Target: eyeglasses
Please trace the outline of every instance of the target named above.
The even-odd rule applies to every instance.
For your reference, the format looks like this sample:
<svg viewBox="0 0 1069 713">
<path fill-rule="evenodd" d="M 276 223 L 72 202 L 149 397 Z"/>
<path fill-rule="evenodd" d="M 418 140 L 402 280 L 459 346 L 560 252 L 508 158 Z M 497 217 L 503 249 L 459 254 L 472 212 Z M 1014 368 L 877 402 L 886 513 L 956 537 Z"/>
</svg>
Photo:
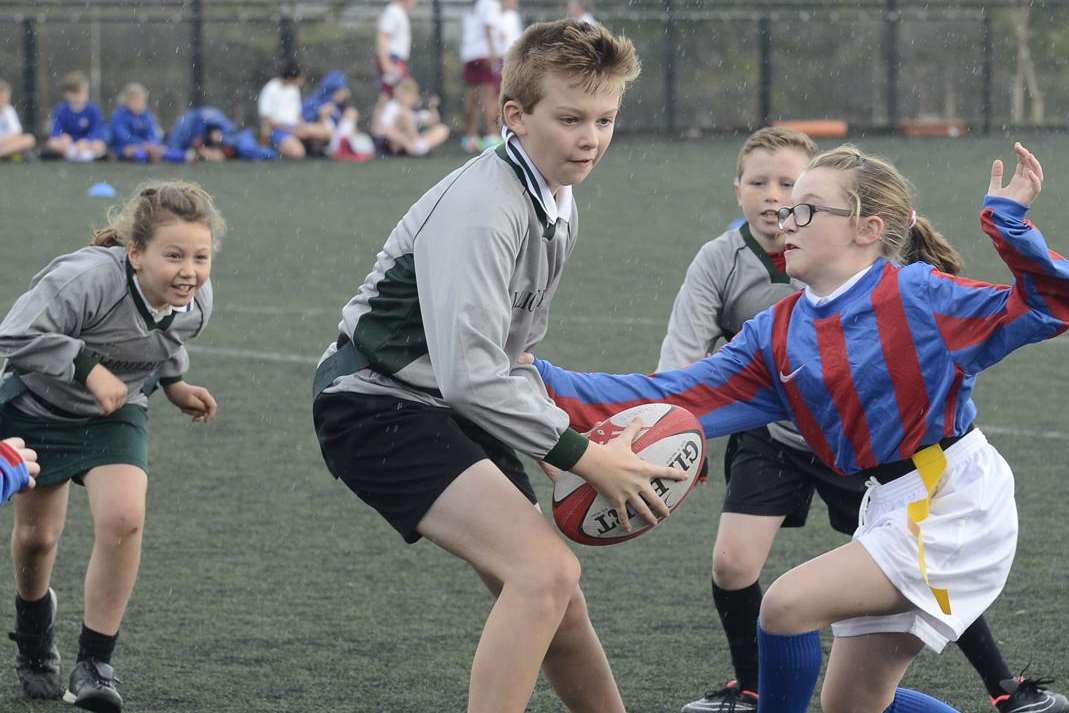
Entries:
<svg viewBox="0 0 1069 713">
<path fill-rule="evenodd" d="M 811 222 L 815 213 L 820 212 L 826 212 L 838 216 L 849 217 L 854 215 L 853 211 L 849 209 L 835 208 L 822 206 L 806 203 L 802 203 L 789 207 L 781 207 L 777 212 L 778 224 L 781 230 L 785 228 L 786 221 L 793 213 L 797 227 L 805 227 Z"/>
</svg>

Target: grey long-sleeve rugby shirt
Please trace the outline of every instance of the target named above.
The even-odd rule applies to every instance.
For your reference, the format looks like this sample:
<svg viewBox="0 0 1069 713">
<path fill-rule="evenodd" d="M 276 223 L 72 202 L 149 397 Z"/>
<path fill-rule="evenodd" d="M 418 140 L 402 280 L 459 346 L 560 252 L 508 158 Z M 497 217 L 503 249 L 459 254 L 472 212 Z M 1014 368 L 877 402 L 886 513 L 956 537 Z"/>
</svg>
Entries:
<svg viewBox="0 0 1069 713">
<path fill-rule="evenodd" d="M 141 389 L 158 378 L 164 384 L 180 380 L 190 364 L 184 343 L 201 332 L 211 315 L 213 290 L 207 281 L 197 292 L 189 310 L 171 313 L 156 322 L 136 286 L 124 247 L 89 247 L 56 258 L 32 279 L 30 289 L 17 300 L 0 325 L 0 357 L 7 359 L 6 372 L 17 373 L 27 388 L 12 404 L 29 415 L 64 420 L 101 415 L 95 400 L 83 383 L 90 370 L 99 362 L 123 382 L 129 390 L 128 403 L 147 407 L 147 397 Z"/>
<path fill-rule="evenodd" d="M 532 350 L 545 335 L 550 305 L 578 235 L 578 214 L 568 188 L 560 201 L 553 202 L 539 173 L 513 137 L 504 146 L 476 157 L 441 180 L 411 207 L 389 236 L 370 273 L 343 311 L 339 331 L 351 339 L 368 359 L 372 367 L 337 379 L 327 392 L 345 391 L 393 396 L 454 409 L 499 440 L 525 454 L 568 470 L 586 449 L 587 440 L 569 428 L 569 417 L 548 398 L 536 369 L 514 365 L 520 353 Z M 335 349 L 332 343 L 323 358 Z"/>
</svg>

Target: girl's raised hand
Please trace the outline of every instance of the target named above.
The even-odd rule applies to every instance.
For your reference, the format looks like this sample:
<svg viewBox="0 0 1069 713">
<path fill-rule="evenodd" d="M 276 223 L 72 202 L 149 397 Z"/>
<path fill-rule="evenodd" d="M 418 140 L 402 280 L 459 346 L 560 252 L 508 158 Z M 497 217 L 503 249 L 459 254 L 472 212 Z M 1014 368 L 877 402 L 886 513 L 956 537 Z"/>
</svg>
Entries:
<svg viewBox="0 0 1069 713">
<path fill-rule="evenodd" d="M 1044 177 L 1042 167 L 1037 158 L 1020 143 L 1016 142 L 1013 149 L 1017 155 L 1017 165 L 1010 179 L 1009 184 L 1003 187 L 1004 166 L 1002 161 L 997 159 L 993 162 L 989 187 L 987 193 L 992 196 L 1007 198 L 1023 205 L 1030 206 L 1041 191 Z"/>
</svg>

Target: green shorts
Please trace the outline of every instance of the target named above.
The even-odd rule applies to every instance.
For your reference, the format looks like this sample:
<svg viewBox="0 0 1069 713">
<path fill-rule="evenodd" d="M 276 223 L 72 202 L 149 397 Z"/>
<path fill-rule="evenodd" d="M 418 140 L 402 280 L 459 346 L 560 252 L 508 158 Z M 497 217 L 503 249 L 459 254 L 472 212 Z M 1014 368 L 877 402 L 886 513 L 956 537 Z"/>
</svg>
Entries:
<svg viewBox="0 0 1069 713">
<path fill-rule="evenodd" d="M 91 469 L 102 465 L 127 464 L 135 466 L 147 472 L 148 467 L 147 430 L 148 411 L 140 406 L 127 404 L 111 415 L 91 418 L 83 421 L 60 421 L 28 415 L 7 403 L 0 410 L 0 438 L 19 437 L 37 452 L 41 473 L 36 482 L 40 486 L 58 485 L 70 479 L 82 485 L 82 477 Z"/>
</svg>

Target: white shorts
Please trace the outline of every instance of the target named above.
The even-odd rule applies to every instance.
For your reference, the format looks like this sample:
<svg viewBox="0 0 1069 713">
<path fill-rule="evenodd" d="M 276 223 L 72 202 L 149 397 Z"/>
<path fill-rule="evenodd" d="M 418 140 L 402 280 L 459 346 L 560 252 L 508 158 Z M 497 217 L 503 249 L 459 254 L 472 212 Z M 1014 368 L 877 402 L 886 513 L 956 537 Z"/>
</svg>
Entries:
<svg viewBox="0 0 1069 713">
<path fill-rule="evenodd" d="M 908 503 L 923 497 L 926 491 L 917 471 L 872 489 L 869 501 L 853 539 L 860 542 L 897 589 L 915 606 L 913 610 L 894 615 L 857 617 L 833 623 L 833 634 L 839 638 L 873 633 L 896 632 L 911 633 L 937 653 L 950 641 L 955 641 L 999 596 L 1009 575 L 1016 548 L 1018 527 L 1012 470 L 979 430 L 974 430 L 946 449 L 947 468 L 933 495 L 929 516 L 921 522 L 929 584 L 925 583 L 919 567 L 917 539 L 910 533 L 906 509 Z M 948 589 L 951 614 L 944 614 L 930 587 Z"/>
</svg>

